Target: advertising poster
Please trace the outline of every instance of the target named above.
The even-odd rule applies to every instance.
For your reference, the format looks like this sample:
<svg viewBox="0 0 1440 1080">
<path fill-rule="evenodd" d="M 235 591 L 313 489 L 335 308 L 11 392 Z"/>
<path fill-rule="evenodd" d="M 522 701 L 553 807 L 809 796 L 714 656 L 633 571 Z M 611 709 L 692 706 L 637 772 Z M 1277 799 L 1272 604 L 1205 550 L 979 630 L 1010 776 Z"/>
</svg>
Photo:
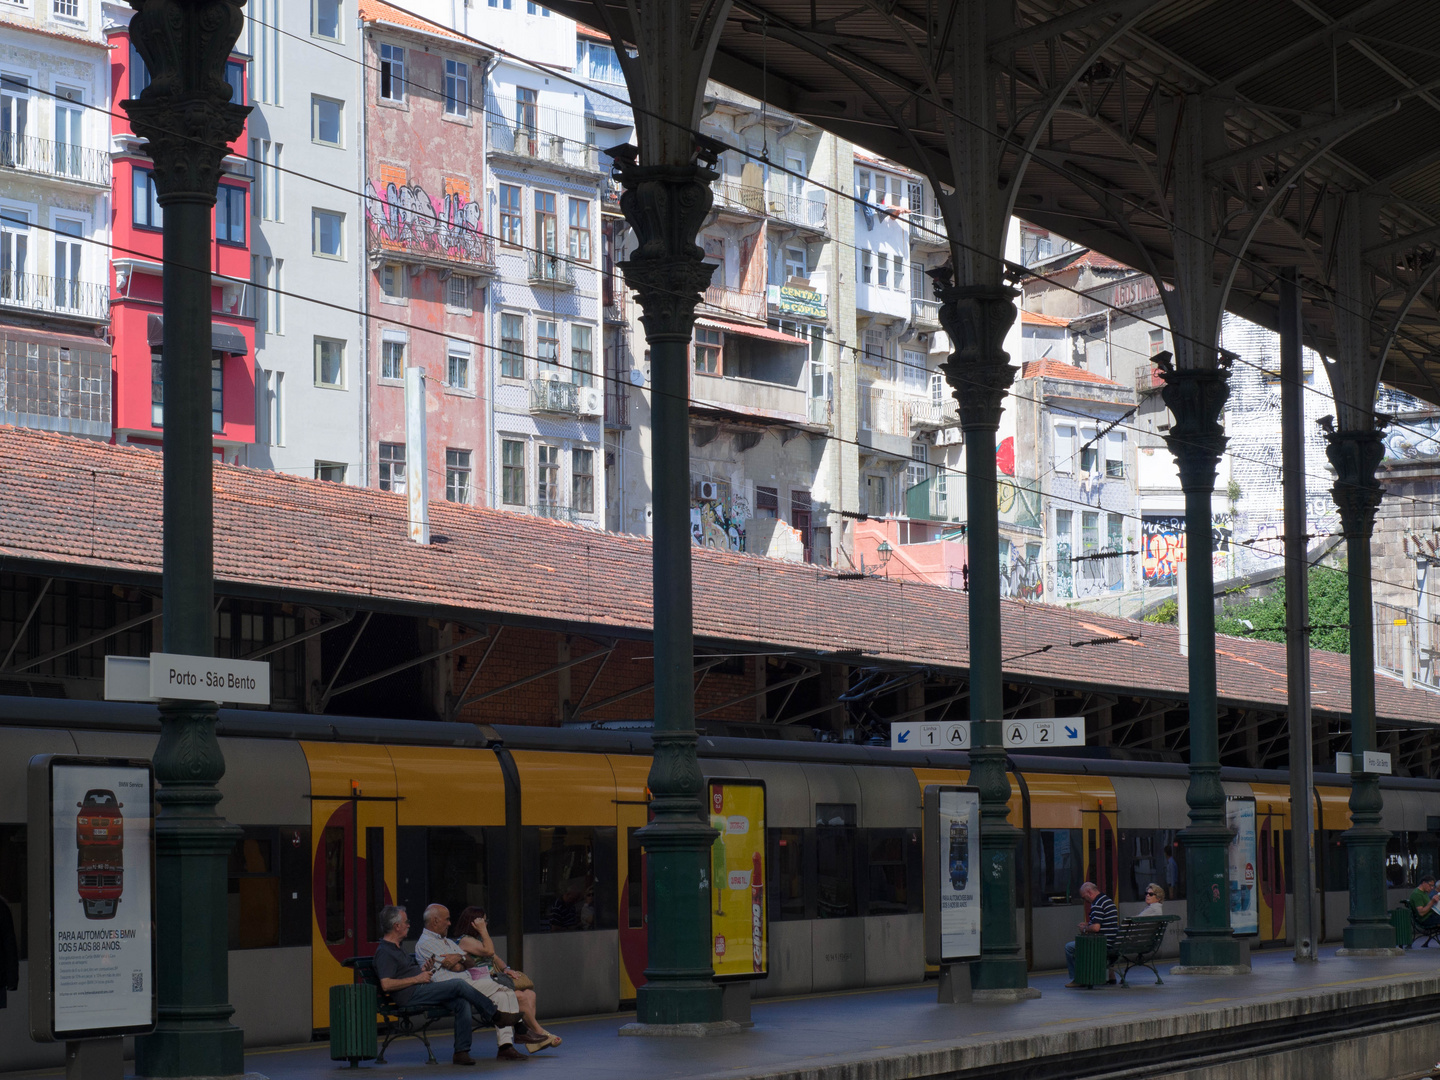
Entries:
<svg viewBox="0 0 1440 1080">
<path fill-rule="evenodd" d="M 713 779 L 708 786 L 709 823 L 720 832 L 712 847 L 711 900 L 712 964 L 717 981 L 765 978 L 768 967 L 768 936 L 765 891 L 765 787 L 760 781 Z"/>
<path fill-rule="evenodd" d="M 1235 832 L 1228 849 L 1228 873 L 1230 908 L 1230 923 L 1233 933 L 1238 936 L 1258 934 L 1259 927 L 1256 870 L 1258 856 L 1255 799 L 1246 797 L 1233 797 L 1227 800 L 1226 823 Z"/>
<path fill-rule="evenodd" d="M 938 792 L 938 824 L 936 835 L 939 850 L 934 872 L 939 878 L 940 955 L 942 962 L 978 957 L 980 953 L 981 912 L 978 873 L 980 862 L 979 837 L 980 804 L 978 791 L 942 789 Z"/>
<path fill-rule="evenodd" d="M 150 1029 L 154 1022 L 154 971 L 152 883 L 152 776 L 144 765 L 73 763 L 58 759 L 50 766 L 53 1034 L 58 1039 Z"/>
</svg>

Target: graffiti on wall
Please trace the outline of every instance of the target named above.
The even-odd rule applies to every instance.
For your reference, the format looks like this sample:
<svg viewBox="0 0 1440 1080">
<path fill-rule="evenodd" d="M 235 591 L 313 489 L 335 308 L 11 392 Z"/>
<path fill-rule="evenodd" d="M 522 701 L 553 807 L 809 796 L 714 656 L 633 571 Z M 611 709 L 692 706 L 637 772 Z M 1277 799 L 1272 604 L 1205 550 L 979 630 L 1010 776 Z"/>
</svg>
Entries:
<svg viewBox="0 0 1440 1080">
<path fill-rule="evenodd" d="M 379 235 L 382 247 L 391 246 L 398 250 L 430 252 L 436 255 L 469 262 L 483 261 L 487 240 L 482 231 L 481 204 L 469 197 L 468 185 L 447 183 L 444 197 L 434 198 L 419 184 L 396 183 L 392 180 L 387 182 L 372 182 L 366 212 L 372 226 Z"/>
<path fill-rule="evenodd" d="M 1089 557 L 1079 563 L 1075 573 L 1075 596 L 1082 598 L 1124 590 L 1124 556 L 1119 549 L 1110 544 L 1095 554 L 1109 557 Z"/>
<path fill-rule="evenodd" d="M 1062 540 L 1056 542 L 1055 591 L 1056 598 L 1068 598 L 1074 596 L 1074 589 L 1072 551 L 1070 542 Z"/>
<path fill-rule="evenodd" d="M 692 542 L 697 546 L 741 552 L 746 551 L 745 536 L 745 522 L 751 516 L 748 502 L 743 496 L 737 495 L 727 500 L 693 502 L 690 510 Z"/>
<path fill-rule="evenodd" d="M 1148 586 L 1175 586 L 1178 564 L 1185 559 L 1184 517 L 1178 516 L 1157 517 L 1147 516 L 1142 519 L 1142 538 L 1141 553 L 1143 581 Z"/>
<path fill-rule="evenodd" d="M 1383 437 L 1385 448 L 1384 461 L 1391 462 L 1440 457 L 1440 416 L 1404 420 L 1402 426 L 1393 424 Z"/>
<path fill-rule="evenodd" d="M 1000 591 L 1002 597 L 1037 602 L 1043 599 L 1044 587 L 1039 544 L 1027 544 L 1024 553 L 1012 542 L 1008 554 L 1001 552 L 1001 566 Z"/>
</svg>

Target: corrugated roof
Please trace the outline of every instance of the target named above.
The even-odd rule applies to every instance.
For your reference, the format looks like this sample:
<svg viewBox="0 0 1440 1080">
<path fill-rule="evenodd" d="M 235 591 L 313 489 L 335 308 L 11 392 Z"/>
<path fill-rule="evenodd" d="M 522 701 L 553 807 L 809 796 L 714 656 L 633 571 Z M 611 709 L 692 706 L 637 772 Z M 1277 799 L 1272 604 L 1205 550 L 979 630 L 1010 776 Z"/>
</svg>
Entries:
<svg viewBox="0 0 1440 1080">
<path fill-rule="evenodd" d="M 407 499 L 401 495 L 232 466 L 214 466 L 215 572 L 219 587 L 269 594 L 324 596 L 335 601 L 514 618 L 545 625 L 648 634 L 652 629 L 651 542 L 644 537 L 598 532 L 554 520 L 438 501 L 431 504 L 433 544 L 422 547 L 408 541 Z M 968 669 L 968 594 L 895 577 L 843 580 L 820 568 L 698 547 L 693 552 L 695 635 L 701 642 L 782 646 L 815 656 L 854 650 L 869 662 L 922 665 L 958 671 Z M 156 453 L 0 425 L 0 553 L 11 570 L 110 572 L 115 580 L 156 579 L 161 571 L 162 457 Z M 1188 662 L 1179 652 L 1176 628 L 1005 600 L 1001 612 L 1006 678 L 1177 700 L 1186 695 Z M 1218 696 L 1228 705 L 1285 709 L 1286 662 L 1284 645 L 1223 637 L 1217 643 Z M 1349 706 L 1349 657 L 1312 649 L 1312 691 L 1317 712 L 1343 714 Z M 1380 718 L 1440 723 L 1440 697 L 1382 678 L 1375 687 Z"/>
</svg>

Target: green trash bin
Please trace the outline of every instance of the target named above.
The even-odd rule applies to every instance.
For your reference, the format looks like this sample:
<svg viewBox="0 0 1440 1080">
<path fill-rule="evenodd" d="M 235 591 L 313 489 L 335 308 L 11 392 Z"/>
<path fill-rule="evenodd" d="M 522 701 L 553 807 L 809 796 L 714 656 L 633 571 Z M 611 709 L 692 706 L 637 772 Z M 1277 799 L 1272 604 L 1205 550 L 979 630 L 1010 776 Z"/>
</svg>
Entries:
<svg viewBox="0 0 1440 1080">
<path fill-rule="evenodd" d="M 377 1055 L 377 994 L 374 985 L 362 984 L 331 986 L 330 991 L 330 1056 L 332 1060 L 348 1060 L 351 1067 L 357 1067 L 360 1061 L 374 1059 Z"/>
<path fill-rule="evenodd" d="M 1108 951 L 1106 937 L 1102 934 L 1080 933 L 1075 939 L 1075 982 L 1083 986 L 1092 987 L 1105 984 L 1107 980 L 1108 964 Z"/>
<path fill-rule="evenodd" d="M 1411 948 L 1414 937 L 1414 926 L 1412 912 L 1408 907 L 1401 906 L 1390 913 L 1390 921 L 1395 930 L 1396 938 L 1396 946 L 1400 948 Z"/>
</svg>

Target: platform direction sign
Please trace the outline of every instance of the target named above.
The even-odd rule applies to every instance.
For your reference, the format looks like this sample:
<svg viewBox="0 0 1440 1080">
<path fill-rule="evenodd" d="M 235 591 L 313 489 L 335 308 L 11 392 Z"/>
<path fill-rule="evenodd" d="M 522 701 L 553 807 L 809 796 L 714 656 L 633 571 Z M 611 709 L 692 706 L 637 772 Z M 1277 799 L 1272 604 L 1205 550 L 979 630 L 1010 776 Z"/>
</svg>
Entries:
<svg viewBox="0 0 1440 1080">
<path fill-rule="evenodd" d="M 1058 748 L 1083 746 L 1085 742 L 1085 717 L 1058 717 L 1005 721 L 1003 728 L 1003 745 L 1008 748 Z M 896 721 L 891 724 L 891 748 L 898 750 L 968 750 L 971 746 L 971 721 L 936 722 Z"/>
</svg>

